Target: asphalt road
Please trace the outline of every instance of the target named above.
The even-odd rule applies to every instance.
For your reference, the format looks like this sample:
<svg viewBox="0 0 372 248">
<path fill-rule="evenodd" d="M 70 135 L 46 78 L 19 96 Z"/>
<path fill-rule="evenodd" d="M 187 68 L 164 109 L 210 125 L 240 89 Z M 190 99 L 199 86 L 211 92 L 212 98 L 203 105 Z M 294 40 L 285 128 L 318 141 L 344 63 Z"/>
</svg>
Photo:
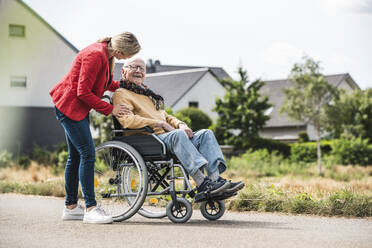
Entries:
<svg viewBox="0 0 372 248">
<path fill-rule="evenodd" d="M 194 210 L 192 218 L 185 224 L 174 224 L 166 218 L 159 220 L 152 220 L 136 215 L 129 220 L 108 225 L 94 225 L 84 224 L 80 221 L 74 221 L 64 222 L 60 220 L 64 202 L 62 198 L 28 196 L 9 194 L 0 194 L 0 247 L 71 247 L 88 248 L 127 247 L 224 247 L 228 248 L 233 247 L 315 247 L 319 248 L 324 247 L 340 248 L 345 247 L 372 247 L 372 219 L 331 218 L 307 216 L 299 216 L 259 213 L 226 213 L 220 220 L 213 222 L 205 220 L 198 210 Z"/>
</svg>

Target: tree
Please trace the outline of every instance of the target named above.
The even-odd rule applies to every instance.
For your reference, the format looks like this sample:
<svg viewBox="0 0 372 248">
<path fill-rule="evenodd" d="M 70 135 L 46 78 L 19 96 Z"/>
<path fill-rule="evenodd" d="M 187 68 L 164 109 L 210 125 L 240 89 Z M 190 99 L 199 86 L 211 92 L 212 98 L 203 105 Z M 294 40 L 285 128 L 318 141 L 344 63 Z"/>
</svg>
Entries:
<svg viewBox="0 0 372 248">
<path fill-rule="evenodd" d="M 258 134 L 265 124 L 269 117 L 264 114 L 265 110 L 272 106 L 268 102 L 268 98 L 260 95 L 259 90 L 265 83 L 259 79 L 253 82 L 249 82 L 247 72 L 241 68 L 239 68 L 240 80 L 236 81 L 230 79 L 221 81 L 221 84 L 226 88 L 226 93 L 222 99 L 216 99 L 216 106 L 214 110 L 219 116 L 214 127 L 215 134 L 220 143 L 235 145 L 239 149 L 245 149 L 249 148 L 250 141 L 255 138 L 258 138 Z"/>
<path fill-rule="evenodd" d="M 189 127 L 193 130 L 196 131 L 201 129 L 205 129 L 209 128 L 212 124 L 212 121 L 210 117 L 200 109 L 193 107 L 188 107 L 190 108 L 185 108 L 178 111 L 177 112 L 176 114 L 181 114 L 181 115 L 189 118 L 190 119 L 190 123 Z"/>
<path fill-rule="evenodd" d="M 334 138 L 338 138 L 342 137 L 347 138 L 355 138 L 360 137 L 363 139 L 369 139 L 369 142 L 372 143 L 372 89 L 367 89 L 365 90 L 356 90 L 349 92 L 342 91 L 339 98 L 336 98 L 326 109 L 327 116 L 329 120 L 326 129 Z"/>
<path fill-rule="evenodd" d="M 286 112 L 290 118 L 300 121 L 304 121 L 314 126 L 316 131 L 317 151 L 317 156 L 319 171 L 320 175 L 322 173 L 320 139 L 321 133 L 327 121 L 325 114 L 325 107 L 330 101 L 332 97 L 337 96 L 337 89 L 326 81 L 321 73 L 321 69 L 318 62 L 308 57 L 303 57 L 304 63 L 296 63 L 291 70 L 289 78 L 291 83 L 291 87 L 284 89 L 285 99 L 281 108 L 281 113 Z"/>
</svg>

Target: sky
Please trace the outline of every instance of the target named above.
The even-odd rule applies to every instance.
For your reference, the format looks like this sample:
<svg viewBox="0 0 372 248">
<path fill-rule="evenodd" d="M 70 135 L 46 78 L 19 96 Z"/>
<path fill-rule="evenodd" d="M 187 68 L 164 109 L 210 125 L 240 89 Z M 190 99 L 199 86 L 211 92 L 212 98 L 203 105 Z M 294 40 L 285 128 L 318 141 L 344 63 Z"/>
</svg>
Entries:
<svg viewBox="0 0 372 248">
<path fill-rule="evenodd" d="M 233 78 L 238 79 L 237 70 L 239 66 L 247 70 L 250 80 L 260 79 L 270 80 L 287 78 L 294 63 L 301 62 L 303 56 L 308 56 L 320 62 L 324 74 L 349 73 L 362 89 L 372 86 L 372 0 L 230 0 L 226 1 L 214 0 L 156 0 L 23 0 L 77 48 L 81 49 L 102 37 L 111 36 L 128 30 L 136 35 L 143 49 L 138 55 L 144 59 L 160 60 L 161 64 L 174 65 L 213 66 L 223 67 Z"/>
</svg>

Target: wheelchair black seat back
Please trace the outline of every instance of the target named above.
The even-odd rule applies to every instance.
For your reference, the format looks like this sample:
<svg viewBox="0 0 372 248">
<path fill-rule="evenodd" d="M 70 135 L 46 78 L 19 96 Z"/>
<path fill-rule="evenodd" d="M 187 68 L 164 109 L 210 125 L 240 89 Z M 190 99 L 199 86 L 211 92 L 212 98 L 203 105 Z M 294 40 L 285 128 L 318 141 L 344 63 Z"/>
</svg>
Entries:
<svg viewBox="0 0 372 248">
<path fill-rule="evenodd" d="M 195 195 L 195 191 L 190 184 L 189 177 L 184 168 L 175 155 L 167 151 L 166 145 L 156 136 L 150 127 L 145 127 L 138 129 L 123 129 L 117 119 L 113 115 L 114 130 L 112 130 L 112 139 L 97 146 L 96 151 L 95 176 L 95 191 L 97 200 L 104 209 L 113 216 L 114 221 L 121 221 L 129 218 L 137 212 L 146 218 L 162 218 L 166 216 L 175 223 L 182 223 L 188 221 L 192 214 L 192 205 L 186 197 L 193 199 Z M 205 199 L 201 203 L 201 211 L 204 217 L 210 220 L 217 220 L 224 214 L 225 205 L 223 200 Z"/>
</svg>

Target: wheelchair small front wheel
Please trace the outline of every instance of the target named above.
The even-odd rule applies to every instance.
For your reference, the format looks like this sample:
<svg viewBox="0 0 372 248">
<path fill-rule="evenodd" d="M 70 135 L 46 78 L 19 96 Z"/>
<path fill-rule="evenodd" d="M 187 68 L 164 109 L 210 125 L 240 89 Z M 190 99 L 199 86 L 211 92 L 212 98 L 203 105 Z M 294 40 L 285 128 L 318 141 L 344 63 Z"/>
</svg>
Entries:
<svg viewBox="0 0 372 248">
<path fill-rule="evenodd" d="M 177 201 L 179 205 L 179 209 L 178 210 L 175 204 L 172 199 L 168 204 L 166 208 L 166 213 L 168 217 L 172 222 L 177 223 L 184 223 L 188 221 L 192 215 L 192 206 L 190 202 L 184 198 L 177 198 Z"/>
<path fill-rule="evenodd" d="M 211 220 L 213 221 L 218 219 L 223 216 L 223 215 L 225 211 L 225 204 L 223 200 L 208 200 L 210 201 L 205 201 L 201 203 L 200 210 L 202 214 L 206 219 Z"/>
</svg>

